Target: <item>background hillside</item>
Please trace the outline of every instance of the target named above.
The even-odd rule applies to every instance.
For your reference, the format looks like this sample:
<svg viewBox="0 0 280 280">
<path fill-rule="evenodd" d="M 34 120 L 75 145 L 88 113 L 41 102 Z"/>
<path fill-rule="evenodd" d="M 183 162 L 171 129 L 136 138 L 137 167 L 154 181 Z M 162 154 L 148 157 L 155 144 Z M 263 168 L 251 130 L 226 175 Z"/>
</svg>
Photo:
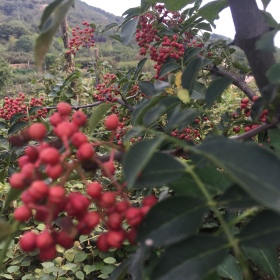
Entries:
<svg viewBox="0 0 280 280">
<path fill-rule="evenodd" d="M 34 63 L 33 52 L 34 43 L 38 32 L 38 28 L 42 13 L 47 4 L 51 2 L 50 0 L 0 0 L 0 50 L 6 60 L 11 64 Z M 68 16 L 68 23 L 70 28 L 77 26 L 81 26 L 82 21 L 94 22 L 99 29 L 103 28 L 107 25 L 113 22 L 120 23 L 123 19 L 98 8 L 93 7 L 79 0 L 75 1 L 75 8 L 71 10 Z M 116 56 L 117 61 L 133 60 L 136 53 L 136 51 L 132 51 L 128 48 L 124 50 L 124 47 L 120 44 L 110 39 L 108 35 L 100 34 L 96 34 L 95 39 L 96 42 L 101 41 L 103 42 L 102 46 L 101 55 L 104 55 L 110 59 Z M 47 59 L 50 60 L 63 51 L 63 45 L 58 33 L 57 37 L 54 41 Z M 126 53 L 122 58 L 121 53 Z"/>
</svg>

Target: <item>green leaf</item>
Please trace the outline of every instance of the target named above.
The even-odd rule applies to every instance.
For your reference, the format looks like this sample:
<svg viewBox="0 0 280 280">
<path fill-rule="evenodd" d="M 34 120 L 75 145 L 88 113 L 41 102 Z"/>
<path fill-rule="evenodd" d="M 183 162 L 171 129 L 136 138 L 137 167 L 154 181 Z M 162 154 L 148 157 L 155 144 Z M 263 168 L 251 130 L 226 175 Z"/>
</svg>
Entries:
<svg viewBox="0 0 280 280">
<path fill-rule="evenodd" d="M 114 271 L 112 273 L 108 279 L 109 280 L 124 280 L 127 276 L 127 272 L 130 261 L 130 259 L 124 261 L 119 265 L 118 265 Z"/>
<path fill-rule="evenodd" d="M 186 166 L 177 159 L 170 155 L 158 152 L 154 154 L 145 167 L 137 178 L 134 186 L 135 188 L 152 187 L 159 187 L 172 181 L 182 176 L 185 172 Z"/>
<path fill-rule="evenodd" d="M 266 33 L 262 35 L 260 39 L 256 42 L 256 49 L 261 50 L 268 52 L 274 52 L 275 50 L 274 42 L 274 38 L 278 30 L 273 30 L 271 31 Z"/>
<path fill-rule="evenodd" d="M 34 107 L 30 108 L 29 113 L 31 115 L 38 111 L 38 110 L 42 109 L 42 106 L 32 106 Z"/>
<path fill-rule="evenodd" d="M 199 228 L 201 225 L 204 216 L 208 208 L 206 203 L 198 198 L 179 196 L 177 197 L 172 197 L 164 199 L 155 205 L 148 213 L 145 217 L 138 230 L 137 237 L 137 241 L 144 244 L 149 241 L 152 247 L 166 246 L 185 239 L 198 232 Z"/>
<path fill-rule="evenodd" d="M 181 68 L 179 64 L 174 62 L 169 62 L 171 63 L 164 63 L 161 69 L 159 74 L 159 78 L 161 78 L 172 72 L 179 70 Z"/>
<path fill-rule="evenodd" d="M 235 211 L 239 210 L 239 211 L 254 207 L 259 206 L 259 204 L 249 196 L 249 194 L 242 189 L 242 188 L 237 185 L 233 185 L 233 186 L 226 190 L 224 194 L 223 194 L 218 198 L 218 202 L 222 205 L 226 205 L 228 209 L 235 210 Z"/>
<path fill-rule="evenodd" d="M 107 112 L 113 105 L 112 103 L 103 103 L 94 108 L 89 120 L 89 131 L 91 135 L 100 122 L 100 121 Z"/>
<path fill-rule="evenodd" d="M 182 81 L 181 83 L 183 88 L 189 90 L 190 94 L 192 92 L 197 76 L 200 70 L 202 69 L 203 65 L 203 59 L 199 58 L 193 58 L 188 64 L 182 75 L 181 80 Z"/>
<path fill-rule="evenodd" d="M 278 255 L 276 248 L 270 249 L 258 249 L 246 247 L 243 247 L 243 249 L 248 259 L 249 259 L 265 273 L 267 273 L 271 275 L 275 280 L 279 279 L 280 269 Z"/>
<path fill-rule="evenodd" d="M 270 143 L 274 149 L 275 149 L 277 153 L 280 153 L 280 129 L 272 129 L 268 131 L 269 139 L 270 139 Z"/>
<path fill-rule="evenodd" d="M 207 89 L 205 99 L 207 109 L 208 108 L 210 108 L 214 103 L 216 99 L 220 97 L 225 90 L 232 82 L 233 81 L 229 78 L 225 77 L 220 77 L 222 78 L 218 78 L 212 81 Z"/>
<path fill-rule="evenodd" d="M 217 1 L 212 1 L 208 3 L 202 7 L 198 10 L 198 14 L 209 22 L 210 22 L 213 27 L 216 28 L 216 25 L 214 24 L 214 20 L 219 19 L 219 13 L 228 6 L 228 1 L 226 0 L 215 0 Z"/>
<path fill-rule="evenodd" d="M 21 268 L 18 266 L 11 266 L 7 268 L 7 270 L 9 273 L 13 273 L 19 270 Z"/>
<path fill-rule="evenodd" d="M 6 128 L 6 123 L 5 122 L 1 122 L 0 120 L 0 129 L 2 129 Z"/>
<path fill-rule="evenodd" d="M 195 109 L 191 108 L 184 108 L 184 109 L 176 111 L 173 114 L 169 120 L 166 127 L 166 130 L 170 130 L 179 126 L 179 130 L 182 127 L 186 127 L 196 119 L 199 114 L 199 111 Z"/>
<path fill-rule="evenodd" d="M 280 83 L 280 78 L 279 74 L 280 70 L 280 63 L 276 63 L 274 64 L 267 70 L 266 75 L 266 76 L 271 83 L 275 83 L 276 84 Z"/>
<path fill-rule="evenodd" d="M 236 260 L 232 255 L 228 255 L 228 257 L 219 265 L 217 270 L 219 275 L 227 279 L 236 280 L 243 280 L 243 277 L 241 269 Z"/>
<path fill-rule="evenodd" d="M 147 58 L 143 58 L 145 59 L 140 60 L 136 68 L 134 76 L 136 79 L 144 66 L 147 60 Z"/>
<path fill-rule="evenodd" d="M 84 278 L 84 273 L 81 271 L 77 271 L 75 274 L 75 276 L 78 278 L 76 279 L 80 279 L 83 280 Z"/>
<path fill-rule="evenodd" d="M 124 45 L 128 45 L 130 42 L 134 34 L 135 34 L 138 23 L 139 17 L 137 17 L 128 21 L 122 26 L 121 33 L 120 37 L 122 42 Z"/>
<path fill-rule="evenodd" d="M 18 114 L 14 114 L 10 120 L 11 125 L 12 124 L 16 122 L 18 120 L 23 117 L 27 117 L 27 114 L 23 113 L 16 113 Z"/>
<path fill-rule="evenodd" d="M 280 190 L 279 186 L 280 176 L 279 170 L 280 164 L 280 160 L 276 155 L 269 151 L 260 147 L 256 144 L 248 143 L 242 143 L 221 137 L 213 137 L 199 146 L 197 152 L 222 168 L 229 174 L 231 178 L 257 201 L 279 212 L 280 212 L 280 207 L 279 203 L 280 199 Z"/>
<path fill-rule="evenodd" d="M 16 229 L 14 228 L 9 224 L 1 219 L 0 222 L 0 242 L 4 241 L 4 240 L 16 231 Z"/>
<path fill-rule="evenodd" d="M 27 122 L 17 122 L 15 123 L 9 128 L 8 133 L 9 136 L 16 133 L 25 127 L 29 126 L 29 123 Z"/>
<path fill-rule="evenodd" d="M 118 26 L 118 23 L 112 23 L 105 26 L 105 28 L 100 32 L 103 33 L 104 33 L 109 30 L 113 28 L 114 27 Z"/>
<path fill-rule="evenodd" d="M 40 34 L 36 40 L 35 47 L 35 61 L 39 68 L 41 68 L 43 63 L 44 58 L 48 50 L 54 36 L 62 21 L 70 7 L 74 4 L 74 0 L 56 0 L 47 6 L 43 14 L 40 26 Z"/>
<path fill-rule="evenodd" d="M 214 166 L 204 166 L 201 168 L 196 168 L 193 170 L 201 180 L 209 193 L 213 196 L 223 192 L 231 186 L 232 182 L 224 172 L 220 171 Z M 171 186 L 177 195 L 179 194 L 189 195 L 202 198 L 202 194 L 196 183 L 193 178 L 189 173 L 185 173 L 185 175 L 177 180 L 173 181 L 171 184 Z"/>
<path fill-rule="evenodd" d="M 157 93 L 156 88 L 155 90 L 154 84 L 148 81 L 139 81 L 138 84 L 140 88 L 141 91 L 146 95 L 150 97 L 156 95 Z"/>
<path fill-rule="evenodd" d="M 10 203 L 18 198 L 19 198 L 19 197 L 22 192 L 22 190 L 11 188 L 10 189 L 7 195 L 4 203 L 4 207 L 1 209 L 1 213 L 3 213 L 3 211 L 7 209 L 7 208 L 10 204 Z"/>
<path fill-rule="evenodd" d="M 160 259 L 157 265 L 155 267 L 151 279 L 156 280 L 168 280 L 172 279 L 181 280 L 186 280 L 186 275 L 188 280 L 199 280 L 211 270 L 212 270 L 220 264 L 227 255 L 227 251 L 225 248 L 225 240 L 211 236 L 202 235 L 189 238 L 167 248 Z"/>
<path fill-rule="evenodd" d="M 158 147 L 162 144 L 163 140 L 162 138 L 153 138 L 155 139 L 145 140 L 141 141 L 135 144 L 129 149 L 124 158 L 123 163 L 123 168 L 124 174 L 127 180 L 128 184 L 129 187 L 133 187 L 135 182 L 141 171 L 142 171 L 149 161 Z"/>
<path fill-rule="evenodd" d="M 267 211 L 263 211 L 255 216 L 255 217 L 242 228 L 239 237 L 240 241 L 242 245 L 255 248 L 269 248 L 277 246 L 280 244 L 279 240 L 280 230 L 280 215 L 272 211 L 268 210 Z"/>
<path fill-rule="evenodd" d="M 108 257 L 103 260 L 103 261 L 108 264 L 112 264 L 116 263 L 116 259 L 112 257 Z"/>
<path fill-rule="evenodd" d="M 86 274 L 87 275 L 96 270 L 96 266 L 94 265 L 85 265 L 83 269 Z"/>
</svg>

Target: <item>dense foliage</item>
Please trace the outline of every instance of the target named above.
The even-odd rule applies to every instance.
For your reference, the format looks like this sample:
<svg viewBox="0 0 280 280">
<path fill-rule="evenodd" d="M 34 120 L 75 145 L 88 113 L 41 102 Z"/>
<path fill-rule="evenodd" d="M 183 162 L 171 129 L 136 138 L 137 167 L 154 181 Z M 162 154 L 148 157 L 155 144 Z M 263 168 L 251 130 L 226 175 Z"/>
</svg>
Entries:
<svg viewBox="0 0 280 280">
<path fill-rule="evenodd" d="M 163 4 L 142 0 L 141 6 L 127 10 L 122 25 L 111 24 L 106 27 L 106 32 L 117 27 L 117 33 L 111 37 L 127 45 L 135 38 L 139 54 L 139 62 L 127 71 L 119 71 L 103 61 L 96 46 L 98 38 L 96 25 L 85 20 L 73 28 L 63 58 L 51 66 L 48 75 L 33 84 L 40 96 L 29 98 L 22 92 L 16 97 L 5 96 L 0 114 L 1 121 L 0 176 L 2 186 L 0 233 L 0 276 L 4 279 L 150 279 L 154 280 L 279 279 L 278 257 L 280 208 L 279 176 L 279 63 L 275 63 L 273 40 L 279 26 L 267 12 L 259 10 L 254 0 L 234 1 L 213 1 L 201 7 L 201 0 L 165 0 Z M 48 48 L 74 0 L 55 0 L 44 10 L 35 47 L 35 57 L 38 69 L 42 69 Z M 234 43 L 210 39 L 210 32 L 219 12 L 229 5 L 231 9 L 237 34 Z M 88 68 L 86 77 L 74 62 L 80 51 L 88 54 Z M 244 51 L 249 65 L 232 58 L 239 48 Z M 247 74 L 252 74 L 256 83 L 248 84 L 243 80 Z M 143 68 L 149 61 L 155 70 L 148 73 Z M 262 0 L 264 11 L 270 1 Z M 250 8 L 251 14 L 242 13 Z"/>
</svg>

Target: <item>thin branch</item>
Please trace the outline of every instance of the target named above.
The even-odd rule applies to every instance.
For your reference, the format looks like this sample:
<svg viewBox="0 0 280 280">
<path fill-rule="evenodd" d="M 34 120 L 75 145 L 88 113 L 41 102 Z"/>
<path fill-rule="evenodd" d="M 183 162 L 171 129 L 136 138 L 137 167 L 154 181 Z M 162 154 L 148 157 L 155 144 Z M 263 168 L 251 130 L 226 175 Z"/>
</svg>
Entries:
<svg viewBox="0 0 280 280">
<path fill-rule="evenodd" d="M 230 139 L 244 141 L 250 139 L 255 136 L 262 132 L 266 131 L 271 128 L 275 126 L 275 124 L 272 124 L 266 123 L 262 125 L 261 125 L 256 128 L 242 134 L 241 135 L 229 137 Z"/>
<path fill-rule="evenodd" d="M 233 82 L 233 84 L 243 91 L 247 97 L 251 100 L 253 100 L 253 97 L 257 95 L 256 94 L 246 83 L 242 78 L 238 77 L 232 73 L 231 73 L 228 71 L 221 69 L 219 69 L 219 68 L 215 66 L 211 68 L 205 68 L 205 70 L 207 70 L 216 75 L 222 77 L 226 77 L 230 78 Z"/>
</svg>

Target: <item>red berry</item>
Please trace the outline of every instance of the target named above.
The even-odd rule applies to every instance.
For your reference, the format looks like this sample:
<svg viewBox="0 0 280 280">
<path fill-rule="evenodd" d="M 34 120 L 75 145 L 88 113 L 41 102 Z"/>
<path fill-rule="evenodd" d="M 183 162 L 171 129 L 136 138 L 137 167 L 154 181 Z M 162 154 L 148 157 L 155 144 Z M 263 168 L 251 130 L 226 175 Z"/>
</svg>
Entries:
<svg viewBox="0 0 280 280">
<path fill-rule="evenodd" d="M 39 157 L 43 163 L 48 164 L 57 164 L 59 162 L 60 158 L 60 154 L 58 150 L 52 147 L 50 147 L 41 151 Z"/>
<path fill-rule="evenodd" d="M 109 250 L 110 246 L 107 241 L 107 233 L 104 233 L 100 235 L 99 236 L 97 240 L 97 244 L 96 245 L 99 250 L 100 251 L 105 252 Z"/>
<path fill-rule="evenodd" d="M 43 199 L 48 195 L 49 189 L 48 185 L 43 181 L 39 180 L 37 180 L 33 182 L 28 190 L 28 191 L 30 195 L 35 201 Z"/>
<path fill-rule="evenodd" d="M 61 115 L 58 113 L 56 112 L 51 115 L 49 121 L 50 119 L 50 123 L 53 124 L 51 125 L 55 127 L 56 126 L 63 121 L 63 119 Z"/>
<path fill-rule="evenodd" d="M 50 247 L 50 246 L 54 244 L 54 240 L 50 232 L 46 230 L 42 232 L 37 236 L 36 242 L 37 248 L 41 249 L 45 249 Z"/>
<path fill-rule="evenodd" d="M 260 97 L 258 96 L 253 96 L 252 101 L 253 99 L 253 103 L 254 102 Z"/>
<path fill-rule="evenodd" d="M 60 102 L 57 106 L 58 113 L 62 116 L 69 116 L 72 110 L 71 106 L 68 103 L 64 102 Z"/>
<path fill-rule="evenodd" d="M 77 158 L 81 161 L 83 161 L 91 159 L 94 154 L 94 152 L 92 144 L 88 143 L 83 143 L 85 144 L 82 144 L 79 148 L 77 152 Z"/>
<path fill-rule="evenodd" d="M 57 254 L 56 249 L 54 244 L 46 248 L 40 250 L 39 257 L 40 260 L 44 262 L 45 261 L 51 260 L 55 258 L 56 256 L 56 252 Z"/>
<path fill-rule="evenodd" d="M 65 138 L 67 139 L 71 137 L 74 133 L 78 131 L 78 127 L 73 123 L 66 121 L 62 121 L 64 122 L 59 123 L 53 130 L 56 135 L 61 138 Z"/>
<path fill-rule="evenodd" d="M 39 141 L 43 140 L 43 139 L 46 135 L 47 131 L 45 127 L 42 123 L 35 123 L 31 125 L 28 130 L 29 136 L 34 140 Z"/>
<path fill-rule="evenodd" d="M 33 232 L 25 232 L 21 238 L 19 242 L 19 245 L 22 250 L 26 252 L 31 252 L 36 249 L 36 244 L 37 234 Z"/>
<path fill-rule="evenodd" d="M 96 199 L 100 198 L 100 197 L 102 193 L 102 189 L 103 189 L 101 184 L 97 182 L 92 182 L 87 185 L 87 193 L 91 198 Z"/>
<path fill-rule="evenodd" d="M 68 235 L 65 231 L 61 231 L 57 233 L 56 238 L 55 238 L 57 243 L 66 249 L 71 249 L 69 248 L 73 247 L 74 241 L 74 239 Z"/>
<path fill-rule="evenodd" d="M 127 201 L 120 201 L 122 202 L 118 202 L 116 205 L 116 210 L 117 212 L 122 214 L 123 213 L 130 207 L 130 203 Z"/>
<path fill-rule="evenodd" d="M 78 148 L 83 144 L 88 142 L 87 136 L 83 133 L 79 131 L 75 133 L 74 134 L 71 139 L 72 144 L 77 148 Z"/>
<path fill-rule="evenodd" d="M 105 208 L 109 208 L 115 204 L 116 200 L 115 193 L 109 192 L 107 192 L 103 194 L 102 195 L 99 201 L 100 205 Z"/>
<path fill-rule="evenodd" d="M 98 225 L 100 221 L 100 217 L 98 213 L 96 212 L 90 212 L 86 214 L 82 220 L 81 219 L 78 225 L 78 230 L 80 234 L 84 234 L 85 235 L 90 234 L 90 233 L 94 228 L 94 227 Z"/>
<path fill-rule="evenodd" d="M 133 207 L 132 207 L 128 209 L 126 213 L 126 217 L 127 221 L 130 226 L 135 226 L 139 225 L 142 221 L 143 217 L 143 213 L 142 213 L 141 209 Z"/>
<path fill-rule="evenodd" d="M 117 129 L 119 124 L 119 118 L 116 114 L 112 114 L 108 116 L 105 121 L 105 128 L 108 130 L 113 131 Z"/>
<path fill-rule="evenodd" d="M 121 227 L 122 221 L 122 216 L 118 213 L 115 212 L 115 213 L 110 214 L 107 221 L 107 226 L 111 229 L 117 230 Z"/>
<path fill-rule="evenodd" d="M 47 165 L 46 169 L 46 173 L 50 178 L 55 179 L 59 178 L 61 175 L 63 171 L 63 169 L 61 165 L 61 164 L 57 163 L 59 164 L 53 165 Z"/>
<path fill-rule="evenodd" d="M 121 247 L 124 240 L 125 240 L 126 236 L 125 232 L 121 230 L 117 231 L 109 231 L 107 234 L 107 241 L 109 245 L 110 246 L 114 248 L 119 248 Z"/>
<path fill-rule="evenodd" d="M 74 122 L 77 126 L 81 127 L 80 126 L 86 125 L 85 124 L 87 120 L 87 116 L 81 111 L 77 111 L 73 114 L 72 118 L 72 122 Z"/>
<path fill-rule="evenodd" d="M 102 173 L 104 176 L 108 176 L 108 172 L 109 174 L 110 175 L 114 175 L 115 173 L 115 171 L 116 169 L 113 161 L 110 161 L 103 163 L 103 166 L 104 170 L 103 168 Z"/>
<path fill-rule="evenodd" d="M 65 196 L 65 191 L 63 187 L 61 186 L 52 186 L 49 190 L 48 196 L 48 200 L 53 203 L 56 204 L 60 204 L 63 200 Z"/>
<path fill-rule="evenodd" d="M 33 164 L 38 158 L 39 154 L 39 153 L 36 147 L 32 146 L 28 146 L 25 150 L 26 157 L 27 155 L 29 159 Z"/>
<path fill-rule="evenodd" d="M 10 184 L 12 188 L 18 189 L 22 189 L 26 187 L 27 183 L 26 185 L 26 176 L 25 178 L 24 174 L 20 173 L 13 173 L 10 178 L 9 181 Z"/>
<path fill-rule="evenodd" d="M 157 203 L 158 199 L 153 195 L 151 195 L 144 197 L 144 198 L 142 202 L 142 205 L 145 206 L 151 206 Z"/>
<path fill-rule="evenodd" d="M 24 222 L 30 219 L 32 214 L 31 209 L 24 205 L 22 206 L 21 206 L 15 209 L 14 213 L 14 217 L 17 221 Z"/>
</svg>

